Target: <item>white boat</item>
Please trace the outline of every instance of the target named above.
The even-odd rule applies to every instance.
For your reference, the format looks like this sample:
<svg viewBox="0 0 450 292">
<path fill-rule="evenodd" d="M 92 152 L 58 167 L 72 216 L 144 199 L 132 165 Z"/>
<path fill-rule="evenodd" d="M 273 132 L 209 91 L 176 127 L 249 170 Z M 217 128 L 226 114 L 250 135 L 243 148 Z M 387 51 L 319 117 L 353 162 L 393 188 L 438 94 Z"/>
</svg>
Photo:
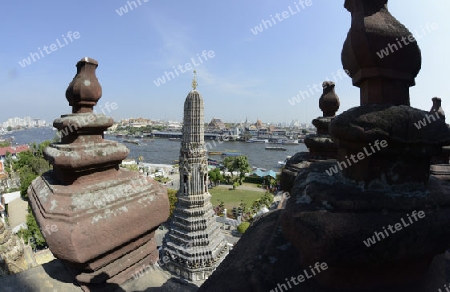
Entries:
<svg viewBox="0 0 450 292">
<path fill-rule="evenodd" d="M 278 167 L 281 168 L 285 166 L 287 162 L 291 157 L 292 156 L 287 156 L 285 160 L 283 161 L 278 161 Z"/>
<path fill-rule="evenodd" d="M 299 140 L 285 140 L 280 144 L 287 145 L 297 145 L 299 144 Z"/>
<path fill-rule="evenodd" d="M 250 139 L 246 142 L 253 143 L 269 143 L 269 140 L 267 139 L 262 139 L 252 138 Z"/>
</svg>

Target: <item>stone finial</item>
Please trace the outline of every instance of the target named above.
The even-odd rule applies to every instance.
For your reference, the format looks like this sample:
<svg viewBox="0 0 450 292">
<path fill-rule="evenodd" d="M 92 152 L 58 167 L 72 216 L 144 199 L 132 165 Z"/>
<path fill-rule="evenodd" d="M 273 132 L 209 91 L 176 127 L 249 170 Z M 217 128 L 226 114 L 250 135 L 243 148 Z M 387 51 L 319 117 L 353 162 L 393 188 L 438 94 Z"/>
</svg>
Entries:
<svg viewBox="0 0 450 292">
<path fill-rule="evenodd" d="M 98 62 L 92 58 L 85 57 L 76 64 L 77 72 L 71 83 L 69 85 L 66 91 L 66 97 L 73 109 L 72 110 L 73 113 L 89 113 L 93 112 L 93 108 L 101 97 L 102 93 L 102 89 L 96 76 L 95 71 L 98 66 Z"/>
<path fill-rule="evenodd" d="M 304 141 L 309 150 L 309 152 L 312 156 L 326 158 L 335 158 L 337 154 L 337 147 L 329 135 L 329 126 L 339 108 L 340 104 L 339 98 L 335 92 L 335 83 L 330 81 L 324 81 L 322 85 L 323 89 L 323 93 L 319 100 L 319 106 L 324 115 L 313 120 L 312 123 L 317 129 L 317 134 L 313 134 L 307 135 Z"/>
<path fill-rule="evenodd" d="M 414 86 L 416 77 L 421 67 L 421 52 L 414 37 L 409 30 L 391 15 L 387 8 L 387 0 L 345 0 L 345 8 L 351 12 L 352 24 L 344 44 L 341 57 L 344 69 L 348 70 L 354 86 L 360 87 L 360 105 L 371 104 L 381 104 L 410 105 L 409 94 L 409 87 Z"/>
<path fill-rule="evenodd" d="M 339 99 L 335 92 L 335 83 L 330 81 L 325 81 L 322 85 L 323 89 L 323 93 L 320 98 L 319 101 L 319 106 L 320 108 L 323 112 L 323 117 L 334 117 L 338 109 L 339 109 L 340 103 Z"/>
<path fill-rule="evenodd" d="M 77 65 L 77 74 L 67 89 L 66 96 L 74 110 L 72 114 L 64 115 L 54 121 L 54 127 L 60 131 L 62 143 L 53 143 L 44 150 L 44 156 L 53 165 L 53 169 L 34 180 L 28 190 L 30 204 L 39 226 L 57 225 L 58 232 L 43 235 L 53 254 L 71 269 L 79 286 L 85 291 L 110 291 L 108 284 L 122 284 L 133 276 L 143 266 L 156 264 L 158 254 L 155 232 L 159 225 L 167 220 L 169 212 L 169 205 L 166 188 L 150 178 L 131 171 L 120 168 L 119 164 L 127 157 L 129 150 L 118 142 L 105 140 L 103 132 L 113 124 L 113 120 L 105 115 L 93 113 L 93 108 L 101 96 L 101 87 L 95 75 L 96 61 L 89 58 L 83 58 Z"/>
<path fill-rule="evenodd" d="M 430 113 L 434 113 L 437 112 L 440 116 L 445 118 L 445 113 L 443 109 L 441 104 L 442 102 L 441 98 L 435 97 L 433 97 L 432 100 L 433 104 L 431 110 L 430 108 Z"/>
</svg>

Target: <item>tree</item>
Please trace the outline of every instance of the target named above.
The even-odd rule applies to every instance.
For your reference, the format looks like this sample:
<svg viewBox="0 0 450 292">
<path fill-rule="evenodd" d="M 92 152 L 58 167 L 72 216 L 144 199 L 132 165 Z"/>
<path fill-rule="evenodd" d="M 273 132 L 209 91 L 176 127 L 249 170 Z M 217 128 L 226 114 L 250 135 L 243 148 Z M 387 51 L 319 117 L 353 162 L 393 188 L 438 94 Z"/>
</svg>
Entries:
<svg viewBox="0 0 450 292">
<path fill-rule="evenodd" d="M 242 184 L 244 177 L 245 179 L 245 174 L 251 170 L 251 169 L 250 165 L 246 156 L 237 156 L 235 160 L 235 167 L 239 172 L 239 176 L 240 180 L 239 183 Z"/>
<path fill-rule="evenodd" d="M 18 159 L 14 160 L 10 157 L 6 159 L 12 164 L 11 172 L 16 172 L 19 174 L 20 182 L 20 190 L 22 198 L 27 198 L 27 191 L 33 180 L 40 175 L 52 168 L 43 157 L 44 149 L 50 144 L 49 140 L 38 145 L 34 143 L 30 145 L 30 151 L 22 152 L 18 154 Z M 29 242 L 34 249 L 44 248 L 46 244 L 45 240 L 29 207 L 26 222 L 28 229 L 24 229 L 19 232 L 19 236 L 23 238 L 25 242 Z"/>
<path fill-rule="evenodd" d="M 214 170 L 209 171 L 208 175 L 210 180 L 215 183 L 216 186 L 217 184 L 217 183 L 223 180 L 224 178 L 222 174 L 221 173 L 219 168 L 212 169 Z"/>
<path fill-rule="evenodd" d="M 259 211 L 263 206 L 266 206 L 268 208 L 270 207 L 273 202 L 274 198 L 274 196 L 270 193 L 265 193 L 261 198 L 253 202 L 252 207 L 252 211 L 255 213 Z"/>
<path fill-rule="evenodd" d="M 224 202 L 218 199 L 219 205 L 215 207 L 214 206 L 214 210 L 216 214 L 216 215 L 220 216 L 224 213 L 225 207 L 225 206 Z"/>
<path fill-rule="evenodd" d="M 43 157 L 43 152 L 45 148 L 51 143 L 49 142 L 45 142 L 38 145 L 34 144 L 36 143 L 31 144 L 31 150 L 19 153 L 17 160 L 13 160 L 13 170 L 19 174 L 20 182 L 20 188 L 22 198 L 27 198 L 27 190 L 33 180 L 40 175 L 47 171 L 51 169 L 51 167 L 47 161 Z"/>
<path fill-rule="evenodd" d="M 32 213 L 30 207 L 26 218 L 27 229 L 21 229 L 18 233 L 19 237 L 23 238 L 26 243 L 30 243 L 33 249 L 41 249 L 45 247 L 46 246 L 46 242 L 40 230 Z"/>
<path fill-rule="evenodd" d="M 12 129 L 12 127 L 10 126 L 9 127 L 8 125 L 7 130 L 9 133 Z"/>
<path fill-rule="evenodd" d="M 14 163 L 12 156 L 10 152 L 6 152 L 6 158 L 4 162 L 4 166 L 6 171 L 8 174 L 8 176 L 12 176 L 11 175 L 13 171 L 13 161 Z"/>
<path fill-rule="evenodd" d="M 38 175 L 30 168 L 24 168 L 19 171 L 20 185 L 20 193 L 23 199 L 24 198 L 28 198 L 27 191 L 29 186 L 31 185 L 32 181 L 38 177 Z"/>
<path fill-rule="evenodd" d="M 239 173 L 239 184 L 242 184 L 244 177 L 245 179 L 245 174 L 251 170 L 250 163 L 249 165 L 248 159 L 246 156 L 240 155 L 242 156 L 230 157 L 226 157 L 223 162 L 225 167 L 231 172 L 232 176 L 234 171 L 238 171 Z"/>
<path fill-rule="evenodd" d="M 168 195 L 170 206 L 170 217 L 172 217 L 174 209 L 175 209 L 175 205 L 178 199 L 177 198 L 177 190 L 169 189 L 168 190 Z"/>
<path fill-rule="evenodd" d="M 237 231 L 242 234 L 244 234 L 250 225 L 250 223 L 248 222 L 243 222 L 237 227 Z"/>
</svg>

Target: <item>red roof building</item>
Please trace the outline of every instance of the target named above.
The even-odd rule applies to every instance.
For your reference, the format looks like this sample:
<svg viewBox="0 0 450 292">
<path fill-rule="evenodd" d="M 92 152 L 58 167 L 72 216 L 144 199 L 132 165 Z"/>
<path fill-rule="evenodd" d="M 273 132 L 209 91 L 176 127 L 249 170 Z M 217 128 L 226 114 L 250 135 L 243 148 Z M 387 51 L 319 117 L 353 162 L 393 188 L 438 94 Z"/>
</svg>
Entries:
<svg viewBox="0 0 450 292">
<path fill-rule="evenodd" d="M 12 146 L 0 148 L 0 158 L 4 158 L 8 152 L 12 154 L 12 155 L 16 155 L 18 153 L 24 152 L 30 150 L 29 146 L 27 145 L 20 145 L 12 147 Z"/>
</svg>

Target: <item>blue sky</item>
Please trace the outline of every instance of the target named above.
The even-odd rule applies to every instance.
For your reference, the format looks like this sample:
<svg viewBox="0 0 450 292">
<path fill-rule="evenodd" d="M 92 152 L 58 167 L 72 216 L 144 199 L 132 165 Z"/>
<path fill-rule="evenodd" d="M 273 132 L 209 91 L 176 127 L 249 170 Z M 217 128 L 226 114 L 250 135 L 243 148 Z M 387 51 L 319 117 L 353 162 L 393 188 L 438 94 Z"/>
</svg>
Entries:
<svg viewBox="0 0 450 292">
<path fill-rule="evenodd" d="M 65 90 L 77 71 L 75 65 L 82 57 L 88 56 L 99 61 L 97 76 L 103 88 L 103 96 L 98 105 L 115 102 L 119 107 L 108 114 L 116 119 L 130 117 L 181 120 L 184 99 L 191 88 L 192 70 L 179 74 L 164 84 L 156 85 L 154 81 L 181 65 L 188 63 L 198 72 L 199 89 L 205 101 L 205 120 L 218 116 L 227 122 L 254 121 L 258 118 L 265 122 L 289 122 L 295 118 L 305 123 L 322 114 L 317 106 L 320 94 L 316 93 L 293 105 L 289 101 L 301 91 L 306 91 L 315 84 L 320 85 L 326 79 L 337 78 L 336 90 L 341 102 L 340 112 L 359 105 L 359 89 L 352 86 L 350 77 L 339 78 L 336 74 L 342 68 L 340 57 L 342 46 L 350 26 L 350 13 L 343 8 L 344 1 L 313 1 L 298 12 L 255 35 L 251 29 L 278 13 L 289 10 L 289 5 L 295 12 L 297 0 L 221 1 L 194 0 L 190 1 L 173 1 L 135 0 L 137 6 L 132 11 L 125 0 L 93 1 L 84 0 L 72 1 L 33 1 L 17 0 L 0 2 L 0 39 L 4 42 L 0 49 L 0 123 L 13 116 L 30 116 L 51 121 L 62 114 L 71 112 L 65 97 Z M 438 28 L 417 39 L 422 52 L 422 69 L 416 80 L 416 86 L 411 88 L 411 105 L 426 110 L 431 109 L 431 97 L 436 96 L 443 98 L 443 106 L 450 115 L 450 101 L 446 82 L 450 63 L 447 52 L 450 44 L 450 21 L 447 14 L 448 0 L 413 1 L 399 0 L 389 2 L 390 12 L 413 32 L 435 22 Z M 56 44 L 57 40 L 63 45 L 40 58 L 23 67 L 18 63 L 45 46 Z M 214 57 L 205 59 L 200 65 L 197 54 L 213 51 Z M 79 32 L 79 38 L 70 40 L 67 35 Z M 121 11 L 122 17 L 116 10 L 127 5 L 128 12 Z"/>
</svg>

